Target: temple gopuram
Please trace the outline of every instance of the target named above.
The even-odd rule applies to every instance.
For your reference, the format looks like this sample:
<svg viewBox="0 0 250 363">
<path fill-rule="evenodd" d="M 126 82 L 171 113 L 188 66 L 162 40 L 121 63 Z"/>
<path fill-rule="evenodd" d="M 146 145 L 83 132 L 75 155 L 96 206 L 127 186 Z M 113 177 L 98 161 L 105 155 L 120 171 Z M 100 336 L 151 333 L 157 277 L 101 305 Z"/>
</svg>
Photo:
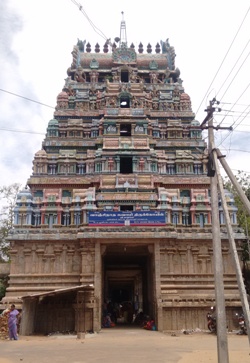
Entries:
<svg viewBox="0 0 250 363">
<path fill-rule="evenodd" d="M 100 331 L 105 311 L 109 306 L 117 324 L 133 323 L 135 316 L 141 313 L 154 320 L 158 331 L 207 328 L 206 314 L 215 303 L 210 192 L 210 179 L 207 175 L 208 152 L 200 127 L 192 108 L 190 96 L 185 92 L 179 70 L 175 65 L 175 50 L 168 40 L 159 42 L 155 46 L 139 44 L 137 48 L 118 38 L 114 43 L 107 41 L 103 47 L 78 40 L 72 51 L 72 59 L 62 91 L 58 94 L 53 119 L 49 120 L 44 142 L 34 156 L 32 173 L 27 182 L 27 187 L 18 194 L 15 210 L 14 230 L 10 237 L 11 249 L 11 265 L 9 284 L 2 306 L 11 303 L 24 310 L 22 334 L 47 333 L 55 331 Z M 220 216 L 226 310 L 229 328 L 233 327 L 233 315 L 241 305 L 235 272 L 228 242 L 222 207 L 219 206 Z M 244 236 L 237 226 L 236 211 L 233 196 L 227 192 L 226 197 L 238 248 Z"/>
</svg>

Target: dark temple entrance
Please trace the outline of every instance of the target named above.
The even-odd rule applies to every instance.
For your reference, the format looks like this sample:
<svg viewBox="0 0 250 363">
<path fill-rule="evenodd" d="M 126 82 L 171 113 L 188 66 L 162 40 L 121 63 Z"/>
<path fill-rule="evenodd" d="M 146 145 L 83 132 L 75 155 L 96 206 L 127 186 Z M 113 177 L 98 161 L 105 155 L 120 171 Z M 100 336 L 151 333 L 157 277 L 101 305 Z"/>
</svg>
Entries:
<svg viewBox="0 0 250 363">
<path fill-rule="evenodd" d="M 134 324 L 134 319 L 140 312 L 147 316 L 154 318 L 154 308 L 153 304 L 154 300 L 153 267 L 152 261 L 153 257 L 149 252 L 147 245 L 141 246 L 121 244 L 106 245 L 106 250 L 103 259 L 103 289 L 102 293 L 103 299 L 103 305 L 102 317 L 105 318 L 106 313 L 110 316 L 112 321 L 117 325 Z"/>
</svg>

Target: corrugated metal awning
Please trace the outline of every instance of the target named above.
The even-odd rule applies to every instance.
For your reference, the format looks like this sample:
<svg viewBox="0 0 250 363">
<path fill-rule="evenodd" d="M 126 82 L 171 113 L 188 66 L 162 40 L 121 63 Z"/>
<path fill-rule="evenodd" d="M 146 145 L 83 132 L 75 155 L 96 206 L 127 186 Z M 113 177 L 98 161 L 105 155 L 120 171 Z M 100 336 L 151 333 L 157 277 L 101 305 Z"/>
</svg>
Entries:
<svg viewBox="0 0 250 363">
<path fill-rule="evenodd" d="M 94 287 L 93 283 L 88 285 L 82 285 L 66 288 L 62 289 L 58 289 L 42 293 L 33 294 L 21 296 L 20 299 L 35 298 L 37 298 L 47 296 L 51 296 L 69 292 L 83 290 L 93 289 Z"/>
</svg>

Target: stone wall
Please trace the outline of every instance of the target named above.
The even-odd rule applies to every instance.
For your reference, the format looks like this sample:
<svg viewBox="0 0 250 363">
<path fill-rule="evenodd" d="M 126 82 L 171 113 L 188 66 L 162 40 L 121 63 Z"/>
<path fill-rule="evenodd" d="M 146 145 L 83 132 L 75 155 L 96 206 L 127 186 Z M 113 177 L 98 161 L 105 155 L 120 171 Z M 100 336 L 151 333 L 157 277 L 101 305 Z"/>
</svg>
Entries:
<svg viewBox="0 0 250 363">
<path fill-rule="evenodd" d="M 163 331 L 190 330 L 194 330 L 199 329 L 204 330 L 208 330 L 207 325 L 207 314 L 210 310 L 210 307 L 204 308 L 189 306 L 191 307 L 167 308 L 163 308 Z M 226 307 L 226 315 L 227 327 L 228 331 L 234 330 L 238 330 L 238 321 L 236 317 L 236 313 L 238 313 L 242 310 L 240 308 Z"/>
</svg>

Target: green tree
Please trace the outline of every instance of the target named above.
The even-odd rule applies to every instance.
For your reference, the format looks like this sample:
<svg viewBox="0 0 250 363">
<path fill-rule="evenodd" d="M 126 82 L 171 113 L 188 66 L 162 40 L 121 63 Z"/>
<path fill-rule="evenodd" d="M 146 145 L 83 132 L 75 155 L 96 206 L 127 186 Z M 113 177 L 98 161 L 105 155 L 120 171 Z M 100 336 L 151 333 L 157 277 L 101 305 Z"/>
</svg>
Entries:
<svg viewBox="0 0 250 363">
<path fill-rule="evenodd" d="M 14 208 L 15 206 L 17 193 L 20 191 L 20 184 L 15 183 L 8 186 L 4 186 L 0 187 L 0 262 L 5 262 L 9 260 L 9 243 L 7 239 L 10 232 L 13 227 L 14 213 Z"/>
<path fill-rule="evenodd" d="M 247 211 L 238 194 L 235 188 L 232 183 L 228 177 L 225 177 L 224 182 L 225 188 L 232 192 L 234 196 L 235 202 L 236 205 L 238 209 L 237 214 L 237 220 L 238 224 L 244 231 L 247 238 L 246 242 L 243 246 L 242 256 L 242 260 L 245 261 L 250 260 L 249 252 L 249 239 L 248 239 L 250 231 L 250 216 Z M 238 171 L 237 175 L 235 175 L 236 178 L 241 187 L 250 202 L 250 175 L 242 171 Z"/>
<path fill-rule="evenodd" d="M 0 302 L 1 300 L 5 295 L 7 286 L 8 286 L 8 276 L 6 276 L 0 279 Z"/>
</svg>

